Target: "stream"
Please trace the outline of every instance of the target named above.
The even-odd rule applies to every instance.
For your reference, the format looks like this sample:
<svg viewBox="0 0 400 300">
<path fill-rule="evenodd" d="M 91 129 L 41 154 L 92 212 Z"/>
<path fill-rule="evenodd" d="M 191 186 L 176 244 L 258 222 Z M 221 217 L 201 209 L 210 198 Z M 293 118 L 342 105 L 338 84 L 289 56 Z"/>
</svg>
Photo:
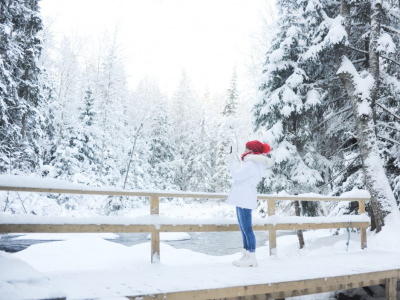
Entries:
<svg viewBox="0 0 400 300">
<path fill-rule="evenodd" d="M 242 247 L 242 238 L 240 232 L 201 232 L 197 233 L 189 233 L 191 239 L 171 241 L 160 241 L 178 249 L 186 249 L 211 255 L 227 255 L 236 253 L 241 251 Z M 5 234 L 0 234 L 0 250 L 5 252 L 14 253 L 25 249 L 32 245 L 40 243 L 49 243 L 55 240 L 32 240 L 14 239 L 21 235 Z M 151 241 L 146 238 L 150 235 L 147 233 L 118 233 L 118 238 L 114 239 L 109 239 L 108 241 L 130 246 Z M 257 246 L 258 247 L 264 246 L 268 239 L 268 232 L 255 231 Z M 277 236 L 297 234 L 295 231 L 278 231 Z"/>
</svg>

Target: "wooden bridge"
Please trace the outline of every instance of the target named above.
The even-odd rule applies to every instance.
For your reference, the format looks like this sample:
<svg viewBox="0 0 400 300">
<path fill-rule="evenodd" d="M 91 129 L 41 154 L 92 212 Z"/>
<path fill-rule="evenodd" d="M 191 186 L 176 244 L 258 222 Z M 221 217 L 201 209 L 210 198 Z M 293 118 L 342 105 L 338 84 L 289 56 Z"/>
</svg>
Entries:
<svg viewBox="0 0 400 300">
<path fill-rule="evenodd" d="M 239 231 L 238 226 L 234 220 L 224 221 L 216 224 L 206 220 L 196 220 L 172 219 L 167 217 L 159 216 L 159 204 L 160 198 L 193 198 L 226 199 L 228 194 L 172 192 L 135 191 L 92 189 L 62 189 L 8 186 L 0 186 L 0 190 L 6 191 L 67 194 L 124 196 L 128 197 L 137 196 L 149 198 L 149 210 L 151 217 L 145 221 L 132 219 L 119 225 L 114 222 L 92 223 L 88 220 L 79 224 L 62 219 L 58 222 L 43 224 L 22 222 L 15 218 L 5 222 L 0 219 L 0 233 L 55 232 L 111 232 L 115 233 L 140 232 L 151 232 L 151 263 L 157 263 L 160 259 L 160 232 L 200 232 L 223 231 Z M 304 278 L 293 278 L 293 280 L 284 280 L 276 281 L 266 278 L 264 282 L 245 280 L 235 286 L 201 289 L 186 287 L 178 291 L 160 291 L 156 286 L 154 292 L 147 294 L 124 295 L 131 299 L 255 299 L 280 299 L 293 296 L 341 290 L 358 287 L 382 284 L 386 285 L 386 293 L 387 299 L 396 300 L 397 281 L 400 277 L 400 261 L 391 268 L 382 270 L 366 269 L 362 272 L 350 272 L 335 276 L 328 274 L 322 278 L 308 278 L 306 270 Z M 268 201 L 268 218 L 255 221 L 253 225 L 255 230 L 269 231 L 269 255 L 278 256 L 276 230 L 299 230 L 354 227 L 360 229 L 360 245 L 363 250 L 367 246 L 366 229 L 370 224 L 369 218 L 365 213 L 365 202 L 369 198 L 315 197 L 263 195 L 258 195 L 259 201 Z M 337 217 L 333 218 L 322 217 L 287 217 L 275 215 L 275 201 L 357 201 L 359 205 L 359 215 Z M 359 263 L 368 265 L 372 262 L 367 260 Z"/>
</svg>

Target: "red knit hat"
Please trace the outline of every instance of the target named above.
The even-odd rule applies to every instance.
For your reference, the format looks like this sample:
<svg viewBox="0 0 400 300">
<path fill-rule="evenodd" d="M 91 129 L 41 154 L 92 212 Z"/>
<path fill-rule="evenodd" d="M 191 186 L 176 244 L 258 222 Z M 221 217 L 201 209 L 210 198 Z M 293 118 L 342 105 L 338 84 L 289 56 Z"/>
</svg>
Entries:
<svg viewBox="0 0 400 300">
<path fill-rule="evenodd" d="M 265 154 L 269 153 L 271 149 L 269 145 L 266 143 L 264 144 L 257 140 L 253 140 L 255 141 L 250 141 L 246 143 L 246 148 L 252 151 L 256 154 Z"/>
</svg>

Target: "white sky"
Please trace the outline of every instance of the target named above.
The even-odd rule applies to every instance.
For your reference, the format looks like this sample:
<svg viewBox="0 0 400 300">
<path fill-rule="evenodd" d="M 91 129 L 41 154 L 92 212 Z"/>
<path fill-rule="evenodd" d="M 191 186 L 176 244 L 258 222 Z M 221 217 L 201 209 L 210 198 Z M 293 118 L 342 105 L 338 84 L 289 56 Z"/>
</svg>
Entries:
<svg viewBox="0 0 400 300">
<path fill-rule="evenodd" d="M 64 35 L 71 36 L 78 35 L 90 39 L 102 36 L 106 30 L 112 34 L 118 26 L 118 39 L 127 61 L 126 69 L 130 77 L 129 81 L 134 88 L 139 80 L 146 76 L 156 79 L 163 90 L 171 93 L 177 88 L 183 68 L 188 74 L 198 92 L 207 90 L 223 92 L 227 89 L 235 66 L 242 81 L 246 69 L 246 65 L 254 38 L 262 29 L 262 17 L 265 0 L 40 0 L 41 12 L 45 20 L 52 19 L 51 29 L 57 41 Z"/>
</svg>

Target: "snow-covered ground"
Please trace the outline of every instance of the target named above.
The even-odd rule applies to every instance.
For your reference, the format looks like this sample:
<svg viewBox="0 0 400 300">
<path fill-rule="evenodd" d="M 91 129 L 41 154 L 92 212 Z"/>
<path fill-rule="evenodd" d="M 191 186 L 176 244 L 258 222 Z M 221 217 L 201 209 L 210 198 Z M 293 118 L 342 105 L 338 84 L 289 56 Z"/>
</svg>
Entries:
<svg viewBox="0 0 400 300">
<path fill-rule="evenodd" d="M 14 254 L 0 252 L 0 300 L 23 299 L 36 299 L 32 296 L 43 297 L 65 296 L 69 299 L 102 298 L 109 299 L 127 299 L 123 296 L 198 289 L 226 287 L 237 285 L 266 283 L 333 276 L 389 269 L 400 268 L 400 221 L 398 217 L 390 219 L 382 232 L 378 234 L 368 233 L 368 249 L 360 250 L 360 235 L 352 232 L 349 248 L 346 252 L 347 233 L 333 235 L 328 229 L 304 232 L 306 245 L 305 249 L 299 251 L 297 237 L 293 235 L 279 237 L 277 242 L 278 248 L 278 257 L 268 257 L 268 248 L 265 244 L 257 248 L 257 256 L 260 264 L 258 268 L 236 268 L 230 262 L 238 258 L 240 254 L 213 256 L 184 249 L 176 249 L 164 243 L 161 244 L 161 260 L 159 264 L 150 264 L 150 242 L 129 247 L 102 239 L 111 236 L 85 235 L 63 235 L 64 240 L 60 241 L 37 244 Z M 330 299 L 333 294 L 326 294 L 298 297 L 294 299 Z M 173 234 L 174 239 L 187 238 L 187 234 Z M 24 238 L 39 238 L 36 234 Z M 40 238 L 45 239 L 42 233 Z"/>
</svg>

